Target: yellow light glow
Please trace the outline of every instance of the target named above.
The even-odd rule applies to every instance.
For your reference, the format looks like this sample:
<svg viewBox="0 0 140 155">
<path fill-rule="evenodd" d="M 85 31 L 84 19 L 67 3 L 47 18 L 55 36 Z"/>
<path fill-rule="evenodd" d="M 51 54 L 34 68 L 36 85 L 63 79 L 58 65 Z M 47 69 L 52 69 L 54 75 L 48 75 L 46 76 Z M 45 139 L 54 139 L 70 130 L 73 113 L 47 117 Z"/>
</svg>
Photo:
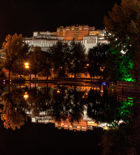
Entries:
<svg viewBox="0 0 140 155">
<path fill-rule="evenodd" d="M 25 66 L 25 68 L 29 68 L 29 66 Z"/>
<path fill-rule="evenodd" d="M 106 125 L 104 128 L 104 130 L 108 130 L 109 129 Z"/>
<path fill-rule="evenodd" d="M 25 68 L 29 68 L 29 63 L 27 61 L 25 64 L 24 62 Z"/>
<path fill-rule="evenodd" d="M 28 66 L 30 64 L 27 62 L 26 61 L 25 66 Z"/>
<path fill-rule="evenodd" d="M 57 93 L 60 93 L 60 90 L 58 88 Z"/>
<path fill-rule="evenodd" d="M 29 97 L 26 91 L 24 97 L 26 99 Z"/>
<path fill-rule="evenodd" d="M 24 95 L 24 98 L 27 99 L 28 97 L 28 95 Z"/>
</svg>

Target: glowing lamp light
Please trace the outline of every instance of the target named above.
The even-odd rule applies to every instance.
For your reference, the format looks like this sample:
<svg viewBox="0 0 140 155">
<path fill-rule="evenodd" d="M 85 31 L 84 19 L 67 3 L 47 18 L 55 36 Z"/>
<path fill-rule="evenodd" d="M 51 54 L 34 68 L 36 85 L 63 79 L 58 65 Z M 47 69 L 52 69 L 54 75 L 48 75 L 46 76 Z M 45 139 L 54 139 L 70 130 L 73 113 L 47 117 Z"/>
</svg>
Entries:
<svg viewBox="0 0 140 155">
<path fill-rule="evenodd" d="M 25 65 L 25 68 L 29 68 L 29 63 L 27 62 L 23 65 Z"/>
<path fill-rule="evenodd" d="M 26 100 L 28 97 L 28 95 L 25 94 L 24 97 Z"/>
<path fill-rule="evenodd" d="M 27 62 L 26 61 L 25 66 L 28 66 L 30 64 Z"/>
<path fill-rule="evenodd" d="M 29 97 L 27 93 L 28 92 L 25 92 L 24 97 L 26 99 Z"/>
<path fill-rule="evenodd" d="M 108 127 L 106 126 L 105 125 L 104 130 L 108 130 Z"/>
<path fill-rule="evenodd" d="M 25 66 L 25 68 L 29 68 L 29 66 Z"/>
<path fill-rule="evenodd" d="M 58 88 L 57 93 L 60 93 L 60 90 Z"/>
</svg>

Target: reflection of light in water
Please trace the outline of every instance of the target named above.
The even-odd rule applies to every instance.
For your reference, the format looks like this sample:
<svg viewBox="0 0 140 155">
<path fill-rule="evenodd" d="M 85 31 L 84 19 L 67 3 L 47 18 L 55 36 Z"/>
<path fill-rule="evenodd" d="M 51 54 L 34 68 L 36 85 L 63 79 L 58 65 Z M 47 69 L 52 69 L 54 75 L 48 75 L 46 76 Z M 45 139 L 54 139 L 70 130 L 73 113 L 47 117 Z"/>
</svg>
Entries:
<svg viewBox="0 0 140 155">
<path fill-rule="evenodd" d="M 60 93 L 60 90 L 58 88 L 57 93 Z"/>
<path fill-rule="evenodd" d="M 33 117 L 31 118 L 31 122 L 35 123 L 39 122 L 37 123 L 46 123 L 44 124 L 50 123 L 54 123 L 56 128 L 60 129 L 64 128 L 65 130 L 78 131 L 82 131 L 93 130 L 95 126 L 96 127 L 100 127 L 104 129 L 105 130 L 109 130 L 111 126 L 111 124 L 103 122 L 96 122 L 96 120 L 94 120 L 88 117 L 87 114 L 87 106 L 84 106 L 83 117 L 79 122 L 77 122 L 71 123 L 68 118 L 64 121 L 65 120 L 61 120 L 61 122 L 59 122 L 59 123 L 54 120 L 50 115 L 49 118 L 46 111 L 46 116 L 43 114 L 44 117 L 41 117 L 41 115 L 37 117 Z M 117 121 L 117 123 L 118 125 L 124 121 L 121 120 L 119 121 Z M 71 117 L 70 115 L 69 118 Z"/>
<path fill-rule="evenodd" d="M 111 124 L 107 124 L 100 122 L 97 123 L 94 119 L 88 117 L 87 112 L 87 106 L 84 106 L 83 116 L 82 117 L 80 121 L 75 123 L 76 124 L 72 124 L 71 121 L 69 121 L 71 117 L 71 115 L 68 116 L 68 121 L 60 120 L 60 121 L 58 124 L 52 116 L 49 117 L 52 117 L 48 119 L 45 117 L 47 116 L 47 112 L 45 112 L 46 116 L 44 115 L 44 118 L 41 118 L 41 116 L 37 117 L 31 120 L 33 121 L 31 122 L 35 121 L 33 122 L 44 123 L 54 123 L 57 128 L 61 129 L 65 128 L 63 129 L 70 130 L 82 131 L 93 130 L 95 126 L 96 127 L 101 127 L 105 130 L 108 130 L 110 125 Z M 76 87 L 76 91 L 80 91 L 84 93 L 81 94 L 83 95 L 82 98 L 86 98 L 86 94 L 87 96 L 91 87 L 91 89 L 100 90 L 101 94 L 103 94 L 103 90 L 104 86 L 102 85 L 101 84 L 101 88 L 95 85 L 95 86 L 90 87 L 84 86 L 80 86 Z M 58 92 L 56 93 L 61 93 L 62 89 L 61 88 L 59 89 L 55 87 L 55 93 Z M 74 86 L 70 86 L 69 88 L 71 89 L 65 90 L 65 93 L 67 93 L 70 91 L 67 91 L 72 89 L 73 88 L 74 90 Z M 70 114 L 71 111 L 72 113 L 72 109 L 71 108 L 68 112 Z M 73 100 L 71 104 L 73 105 Z M 92 104 L 91 102 L 90 104 Z M 78 88 L 80 89 L 77 89 Z"/>
<path fill-rule="evenodd" d="M 100 96 L 103 96 L 103 91 L 104 93 L 103 86 L 103 85 L 101 85 Z"/>
<path fill-rule="evenodd" d="M 3 84 L 5 84 L 5 80 L 3 80 Z"/>
<path fill-rule="evenodd" d="M 100 90 L 99 86 L 98 88 L 97 86 L 97 90 Z"/>
<path fill-rule="evenodd" d="M 101 85 L 103 85 L 107 86 L 107 82 L 102 82 Z"/>
</svg>

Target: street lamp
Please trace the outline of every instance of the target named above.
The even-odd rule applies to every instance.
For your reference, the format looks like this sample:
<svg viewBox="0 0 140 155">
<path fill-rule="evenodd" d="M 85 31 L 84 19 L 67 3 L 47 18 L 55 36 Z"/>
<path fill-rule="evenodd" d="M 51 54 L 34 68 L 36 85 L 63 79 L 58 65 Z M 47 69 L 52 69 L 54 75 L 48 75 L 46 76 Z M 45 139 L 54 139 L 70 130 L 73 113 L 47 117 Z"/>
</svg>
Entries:
<svg viewBox="0 0 140 155">
<path fill-rule="evenodd" d="M 29 63 L 27 61 L 25 64 L 24 62 L 25 68 L 29 68 Z"/>
<path fill-rule="evenodd" d="M 25 62 L 24 65 L 26 69 L 27 69 L 31 68 L 29 67 L 29 63 L 27 62 Z M 30 75 L 30 81 L 31 79 L 31 73 Z"/>
<path fill-rule="evenodd" d="M 29 97 L 27 92 L 25 92 L 24 97 L 26 99 Z"/>
</svg>

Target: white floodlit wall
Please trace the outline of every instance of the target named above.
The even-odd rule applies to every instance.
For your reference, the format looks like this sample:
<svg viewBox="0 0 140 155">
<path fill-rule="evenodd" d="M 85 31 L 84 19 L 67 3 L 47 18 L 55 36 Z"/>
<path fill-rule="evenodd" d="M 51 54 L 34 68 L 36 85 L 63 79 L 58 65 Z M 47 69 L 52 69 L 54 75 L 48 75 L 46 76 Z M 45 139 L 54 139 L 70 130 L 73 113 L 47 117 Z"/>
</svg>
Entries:
<svg viewBox="0 0 140 155">
<path fill-rule="evenodd" d="M 33 46 L 33 47 L 37 46 L 42 48 L 42 50 L 47 51 L 47 49 L 55 44 L 56 44 L 57 41 L 63 41 L 68 43 L 69 45 L 71 41 L 69 40 L 64 40 L 64 39 L 63 35 L 62 37 L 54 35 L 51 35 L 51 32 L 47 31 L 43 31 L 45 32 L 33 32 L 33 37 L 29 38 L 25 38 L 25 42 L 29 44 L 29 46 Z M 93 47 L 97 46 L 98 43 L 103 44 L 109 44 L 108 39 L 107 41 L 104 37 L 104 31 L 101 30 L 100 33 L 100 37 L 97 36 L 99 35 L 87 35 L 83 37 L 83 40 L 76 40 L 76 42 L 80 42 L 79 41 L 84 45 L 86 50 L 85 53 L 87 54 L 89 49 L 93 48 Z"/>
</svg>

